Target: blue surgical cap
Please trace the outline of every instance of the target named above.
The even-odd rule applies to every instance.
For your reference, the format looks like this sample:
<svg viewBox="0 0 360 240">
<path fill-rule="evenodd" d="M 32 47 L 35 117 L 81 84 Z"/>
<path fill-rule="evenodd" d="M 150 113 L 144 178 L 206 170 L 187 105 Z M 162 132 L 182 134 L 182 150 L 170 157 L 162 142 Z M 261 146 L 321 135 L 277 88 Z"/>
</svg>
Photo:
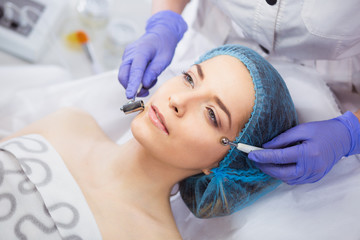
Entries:
<svg viewBox="0 0 360 240">
<path fill-rule="evenodd" d="M 212 169 L 210 175 L 200 174 L 192 176 L 180 182 L 180 190 L 181 196 L 185 203 L 195 216 L 202 218 L 208 218 L 229 215 L 253 203 L 262 196 L 276 188 L 282 182 L 271 177 L 255 167 L 251 160 L 248 159 L 247 154 L 240 151 L 232 146 L 224 159 L 220 161 L 219 166 Z M 246 47 L 238 45 L 225 45 L 214 49 L 201 56 L 197 63 L 200 63 L 219 55 L 228 55 L 237 58 L 246 66 L 251 75 L 255 91 L 255 103 L 250 118 L 236 138 L 235 142 L 248 144 L 261 147 L 262 145 L 281 133 L 297 124 L 297 117 L 293 102 L 285 83 L 279 73 L 274 69 L 270 63 L 254 51 Z"/>
</svg>

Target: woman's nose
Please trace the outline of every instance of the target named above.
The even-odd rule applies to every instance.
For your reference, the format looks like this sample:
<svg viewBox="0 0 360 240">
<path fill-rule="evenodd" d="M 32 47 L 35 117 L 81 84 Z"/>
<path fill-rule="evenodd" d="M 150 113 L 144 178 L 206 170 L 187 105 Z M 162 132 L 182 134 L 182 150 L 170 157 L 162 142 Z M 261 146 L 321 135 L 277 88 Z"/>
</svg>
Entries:
<svg viewBox="0 0 360 240">
<path fill-rule="evenodd" d="M 172 94 L 169 98 L 169 107 L 173 109 L 175 113 L 178 117 L 182 117 L 186 112 L 189 108 L 190 106 L 196 104 L 201 97 L 199 93 L 191 93 L 185 92 L 187 93 L 180 93 Z"/>
</svg>

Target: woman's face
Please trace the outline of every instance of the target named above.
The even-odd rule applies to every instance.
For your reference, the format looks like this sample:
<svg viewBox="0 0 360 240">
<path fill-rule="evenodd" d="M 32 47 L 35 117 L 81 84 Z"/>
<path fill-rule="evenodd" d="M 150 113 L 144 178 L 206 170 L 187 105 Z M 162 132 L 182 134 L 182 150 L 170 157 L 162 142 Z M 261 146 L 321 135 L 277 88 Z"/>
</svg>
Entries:
<svg viewBox="0 0 360 240">
<path fill-rule="evenodd" d="M 131 126 L 133 134 L 139 143 L 147 149 L 152 156 L 175 167 L 190 170 L 196 173 L 204 169 L 210 169 L 217 166 L 219 161 L 225 156 L 230 147 L 220 145 L 220 137 L 225 136 L 233 141 L 249 118 L 254 104 L 255 92 L 251 77 L 246 67 L 236 58 L 221 54 L 198 65 L 194 65 L 186 72 L 165 82 L 149 100 L 144 110 L 134 120 Z"/>
</svg>

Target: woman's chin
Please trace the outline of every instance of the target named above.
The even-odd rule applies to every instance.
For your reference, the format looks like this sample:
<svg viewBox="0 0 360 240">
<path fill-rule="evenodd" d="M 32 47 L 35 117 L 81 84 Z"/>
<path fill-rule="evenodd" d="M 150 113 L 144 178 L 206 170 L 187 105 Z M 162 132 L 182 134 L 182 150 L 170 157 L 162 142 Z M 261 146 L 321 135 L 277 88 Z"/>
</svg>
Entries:
<svg viewBox="0 0 360 240">
<path fill-rule="evenodd" d="M 131 130 L 132 134 L 137 141 L 140 142 L 145 136 L 144 137 L 146 131 L 145 131 L 143 122 L 139 116 L 137 116 L 131 123 Z"/>
<path fill-rule="evenodd" d="M 146 116 L 143 112 L 136 116 L 135 118 L 131 123 L 131 130 L 132 134 L 137 141 L 142 145 L 144 146 L 148 146 L 149 144 L 153 144 L 156 139 L 155 133 L 150 125 L 149 121 L 147 121 Z"/>
</svg>

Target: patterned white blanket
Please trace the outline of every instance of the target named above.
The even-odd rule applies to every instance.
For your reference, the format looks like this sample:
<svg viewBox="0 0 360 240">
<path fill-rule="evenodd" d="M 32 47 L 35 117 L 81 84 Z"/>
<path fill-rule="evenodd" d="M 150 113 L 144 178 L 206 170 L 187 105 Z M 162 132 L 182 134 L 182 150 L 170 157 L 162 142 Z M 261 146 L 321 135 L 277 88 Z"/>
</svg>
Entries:
<svg viewBox="0 0 360 240">
<path fill-rule="evenodd" d="M 55 239 L 78 240 L 97 240 L 102 238 L 93 216 L 79 187 L 66 167 L 63 161 L 59 155 L 47 141 L 41 135 L 28 135 L 22 137 L 16 138 L 0 144 L 0 239 L 5 240 L 13 240 L 17 239 L 36 240 L 44 239 L 49 240 Z"/>
</svg>

